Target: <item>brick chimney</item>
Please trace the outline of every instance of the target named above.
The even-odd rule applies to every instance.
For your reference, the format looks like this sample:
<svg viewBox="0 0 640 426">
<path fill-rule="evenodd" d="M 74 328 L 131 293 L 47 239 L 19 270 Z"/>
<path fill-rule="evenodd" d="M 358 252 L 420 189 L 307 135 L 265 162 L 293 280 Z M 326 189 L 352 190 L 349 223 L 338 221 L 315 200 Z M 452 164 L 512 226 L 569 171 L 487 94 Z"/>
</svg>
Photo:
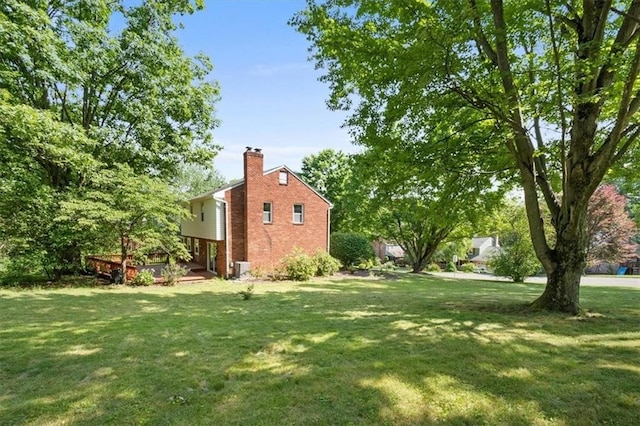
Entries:
<svg viewBox="0 0 640 426">
<path fill-rule="evenodd" d="M 262 224 L 262 196 L 261 189 L 263 185 L 263 155 L 260 148 L 246 147 L 244 154 L 244 166 L 245 210 L 245 219 L 244 223 L 245 229 L 245 241 L 247 241 L 248 236 L 257 232 L 257 227 Z M 250 249 L 249 244 L 245 243 L 245 256 L 244 258 L 247 262 L 252 260 L 249 255 Z"/>
<path fill-rule="evenodd" d="M 246 147 L 246 151 L 244 153 L 244 174 L 245 184 L 249 183 L 253 178 L 262 176 L 263 172 L 263 155 L 260 148 Z"/>
</svg>

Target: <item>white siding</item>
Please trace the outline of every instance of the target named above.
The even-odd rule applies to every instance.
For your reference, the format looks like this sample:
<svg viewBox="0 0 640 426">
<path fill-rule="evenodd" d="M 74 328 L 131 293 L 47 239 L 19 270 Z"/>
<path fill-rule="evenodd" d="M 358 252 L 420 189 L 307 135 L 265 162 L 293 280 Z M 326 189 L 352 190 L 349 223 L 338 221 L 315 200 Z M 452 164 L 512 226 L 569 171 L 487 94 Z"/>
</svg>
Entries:
<svg viewBox="0 0 640 426">
<path fill-rule="evenodd" d="M 193 213 L 192 217 L 181 221 L 181 235 L 210 240 L 223 240 L 225 235 L 224 208 L 224 203 L 211 198 L 206 200 L 191 202 Z M 201 205 L 203 203 L 204 221 L 201 220 Z"/>
<path fill-rule="evenodd" d="M 226 224 L 225 216 L 225 204 L 219 200 L 214 203 L 216 204 L 215 233 L 215 240 L 225 240 L 225 222 Z"/>
</svg>

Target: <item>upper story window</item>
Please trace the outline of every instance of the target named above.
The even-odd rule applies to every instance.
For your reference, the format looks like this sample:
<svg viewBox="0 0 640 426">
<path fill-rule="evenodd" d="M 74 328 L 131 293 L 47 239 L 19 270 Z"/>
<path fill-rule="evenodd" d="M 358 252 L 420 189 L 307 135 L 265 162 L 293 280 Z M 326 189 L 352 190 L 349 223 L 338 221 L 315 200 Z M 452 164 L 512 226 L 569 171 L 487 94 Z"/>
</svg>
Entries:
<svg viewBox="0 0 640 426">
<path fill-rule="evenodd" d="M 287 185 L 288 183 L 288 173 L 285 171 L 280 171 L 279 174 L 279 184 L 282 185 Z"/>
<path fill-rule="evenodd" d="M 304 223 L 304 208 L 303 204 L 294 204 L 293 207 L 293 223 L 296 224 L 300 224 Z"/>
<path fill-rule="evenodd" d="M 200 206 L 200 215 L 201 221 L 204 221 L 204 203 L 201 203 Z"/>
<path fill-rule="evenodd" d="M 272 223 L 272 203 L 268 202 L 264 202 L 266 203 L 263 203 L 263 223 Z"/>
</svg>

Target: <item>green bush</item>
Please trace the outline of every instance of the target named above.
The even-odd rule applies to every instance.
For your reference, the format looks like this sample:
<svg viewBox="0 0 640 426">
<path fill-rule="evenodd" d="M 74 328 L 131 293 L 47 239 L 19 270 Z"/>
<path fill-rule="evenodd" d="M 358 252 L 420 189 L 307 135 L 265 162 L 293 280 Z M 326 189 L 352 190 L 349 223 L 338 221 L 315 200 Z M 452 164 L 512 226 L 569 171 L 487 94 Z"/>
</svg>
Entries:
<svg viewBox="0 0 640 426">
<path fill-rule="evenodd" d="M 331 234 L 330 255 L 339 260 L 346 267 L 353 265 L 359 265 L 363 262 L 371 261 L 375 258 L 375 254 L 371 245 L 367 238 L 360 234 L 338 232 Z"/>
<path fill-rule="evenodd" d="M 181 266 L 175 263 L 168 263 L 165 267 L 161 269 L 161 275 L 164 280 L 164 285 L 171 286 L 175 285 L 181 277 L 185 276 L 188 272 L 187 268 Z"/>
<path fill-rule="evenodd" d="M 475 268 L 475 266 L 473 263 L 469 262 L 462 265 L 461 264 L 460 270 L 463 272 L 469 273 L 474 272 Z"/>
<path fill-rule="evenodd" d="M 451 261 L 447 263 L 445 268 L 445 272 L 456 272 L 457 270 L 456 266 L 454 262 Z"/>
<path fill-rule="evenodd" d="M 534 275 L 539 270 L 541 265 L 535 255 L 531 242 L 524 237 L 516 239 L 511 245 L 502 247 L 500 251 L 490 259 L 488 266 L 493 269 L 495 275 L 511 278 L 515 282 L 523 282 L 526 277 Z"/>
<path fill-rule="evenodd" d="M 437 263 L 431 263 L 426 267 L 426 271 L 429 272 L 441 272 L 441 268 L 440 267 Z"/>
<path fill-rule="evenodd" d="M 281 272 L 286 278 L 297 281 L 304 281 L 308 280 L 316 274 L 318 267 L 314 259 L 299 248 L 295 248 L 292 252 L 284 257 L 281 261 Z"/>
<path fill-rule="evenodd" d="M 340 269 L 341 265 L 340 261 L 331 256 L 330 254 L 325 251 L 321 250 L 317 250 L 314 254 L 313 259 L 317 266 L 316 276 L 329 276 L 333 275 Z"/>
<path fill-rule="evenodd" d="M 388 261 L 381 265 L 380 266 L 381 270 L 396 270 L 397 268 L 397 267 L 393 261 Z"/>
<path fill-rule="evenodd" d="M 375 263 L 372 259 L 368 259 L 368 260 L 361 261 L 357 266 L 357 269 L 362 270 L 368 270 L 372 269 L 375 265 Z"/>
<path fill-rule="evenodd" d="M 130 282 L 131 285 L 136 286 L 148 286 L 154 284 L 154 278 L 153 273 L 149 270 L 142 270 L 137 273 Z"/>
</svg>

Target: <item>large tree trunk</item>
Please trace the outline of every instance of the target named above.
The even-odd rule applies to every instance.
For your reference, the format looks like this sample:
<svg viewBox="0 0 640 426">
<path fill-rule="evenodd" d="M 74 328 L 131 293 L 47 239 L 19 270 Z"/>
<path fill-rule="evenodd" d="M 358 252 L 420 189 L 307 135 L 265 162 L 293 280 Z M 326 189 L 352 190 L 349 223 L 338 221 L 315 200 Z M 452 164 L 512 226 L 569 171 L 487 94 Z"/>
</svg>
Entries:
<svg viewBox="0 0 640 426">
<path fill-rule="evenodd" d="M 579 300 L 579 294 L 581 275 L 586 263 L 584 256 L 584 248 L 579 247 L 575 242 L 573 245 L 564 245 L 564 247 L 556 247 L 555 251 L 557 256 L 552 269 L 547 271 L 547 282 L 546 287 L 543 293 L 538 299 L 533 302 L 532 307 L 536 308 L 568 313 L 574 314 L 578 314 L 580 309 Z"/>
<path fill-rule="evenodd" d="M 547 284 L 545 290 L 541 296 L 533 302 L 532 307 L 542 309 L 573 314 L 578 314 L 580 310 L 579 297 L 580 282 L 582 273 L 586 265 L 587 241 L 585 226 L 584 226 L 586 211 L 582 214 L 575 209 L 570 220 L 556 225 L 556 245 L 550 253 L 550 262 L 543 262 L 547 275 Z"/>
</svg>

